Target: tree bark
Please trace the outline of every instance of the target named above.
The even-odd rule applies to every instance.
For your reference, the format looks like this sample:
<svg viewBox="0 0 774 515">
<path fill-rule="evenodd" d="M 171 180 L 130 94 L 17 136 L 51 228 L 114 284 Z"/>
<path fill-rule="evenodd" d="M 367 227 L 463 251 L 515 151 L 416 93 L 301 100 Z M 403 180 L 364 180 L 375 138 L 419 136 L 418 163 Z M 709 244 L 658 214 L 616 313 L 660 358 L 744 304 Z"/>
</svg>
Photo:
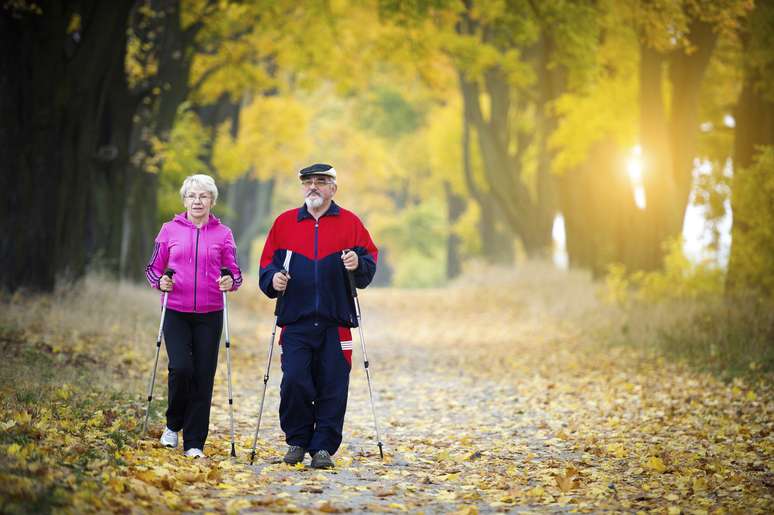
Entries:
<svg viewBox="0 0 774 515">
<path fill-rule="evenodd" d="M 112 61 L 126 43 L 124 35 L 131 1 L 102 2 L 96 1 L 74 2 L 39 2 L 42 14 L 17 13 L 10 7 L 0 8 L 0 68 L 3 72 L 0 81 L 1 104 L 0 147 L 5 167 L 0 202 L 0 231 L 4 235 L 0 251 L 0 286 L 12 290 L 22 287 L 50 292 L 58 277 L 78 278 L 83 274 L 89 261 L 87 222 L 95 173 L 93 159 L 98 146 L 98 123 L 107 101 L 106 91 L 111 85 Z M 68 33 L 72 16 L 77 13 L 82 21 L 76 31 Z"/>
<path fill-rule="evenodd" d="M 489 67 L 480 77 L 468 77 L 462 70 L 458 70 L 458 79 L 465 107 L 466 119 L 475 128 L 483 163 L 488 192 L 498 211 L 498 216 L 515 237 L 520 238 L 527 255 L 531 257 L 543 257 L 547 255 L 552 242 L 551 230 L 556 210 L 556 183 L 550 171 L 551 155 L 547 145 L 548 136 L 556 128 L 556 120 L 548 112 L 549 103 L 557 98 L 564 86 L 561 70 L 551 69 L 550 61 L 553 50 L 550 27 L 544 27 L 538 42 L 529 48 L 519 48 L 535 67 L 538 75 L 537 96 L 518 91 L 510 84 L 503 69 L 498 66 Z M 472 2 L 464 2 L 466 11 L 461 15 L 457 27 L 457 33 L 479 37 L 486 42 L 492 40 L 499 27 L 483 25 L 471 15 Z M 537 108 L 536 130 L 532 132 L 516 131 L 509 124 L 516 110 L 525 111 L 532 103 Z M 523 165 L 526 152 L 533 145 L 537 145 L 538 160 L 534 188 L 528 187 L 523 176 Z M 480 101 L 482 87 L 490 102 L 489 114 L 485 118 Z M 498 45 L 503 52 L 516 47 L 514 43 L 504 43 L 500 41 Z M 482 211 L 482 216 L 493 209 L 487 205 Z"/>
<path fill-rule="evenodd" d="M 670 57 L 641 43 L 639 79 L 640 87 L 640 139 L 645 163 L 643 181 L 646 197 L 644 224 L 637 230 L 641 234 L 639 268 L 650 270 L 659 268 L 662 264 L 665 242 L 672 238 L 680 237 L 692 185 L 693 161 L 696 155 L 699 120 L 698 100 L 700 87 L 715 46 L 717 35 L 710 24 L 696 19 L 691 23 L 689 37 L 696 50 L 690 53 L 679 49 Z M 662 89 L 665 68 L 668 63 L 672 89 L 672 96 L 668 116 Z"/>
<path fill-rule="evenodd" d="M 466 112 L 469 117 L 469 122 L 476 130 L 476 134 L 484 165 L 485 176 L 487 180 L 489 193 L 497 205 L 508 226 L 512 229 L 515 235 L 522 237 L 528 233 L 531 198 L 530 200 L 529 193 L 519 177 L 519 167 L 515 167 L 515 160 L 509 155 L 506 141 L 507 135 L 501 133 L 503 125 L 500 113 L 488 122 L 484 117 L 480 105 L 480 91 L 477 83 L 467 79 L 460 74 L 460 83 Z M 494 93 L 492 110 L 495 114 L 494 104 L 502 105 L 507 101 L 501 97 L 502 93 L 492 83 L 495 79 L 490 79 L 490 93 Z"/>
<path fill-rule="evenodd" d="M 593 145 L 586 163 L 574 170 L 569 171 L 559 179 L 560 189 L 560 205 L 565 221 L 566 243 L 570 266 L 589 269 L 595 277 L 604 276 L 610 263 L 622 263 L 629 268 L 636 265 L 638 233 L 634 228 L 641 224 L 642 211 L 638 210 L 634 202 L 630 184 L 620 168 L 621 154 L 614 141 L 606 140 Z"/>
<path fill-rule="evenodd" d="M 481 189 L 477 184 L 474 175 L 471 154 L 471 125 L 470 104 L 464 104 L 463 115 L 462 151 L 463 157 L 463 169 L 466 187 L 468 191 L 479 207 L 480 216 L 478 225 L 481 244 L 481 252 L 485 260 L 490 263 L 507 264 L 512 264 L 514 260 L 513 237 L 510 229 L 501 229 L 502 223 L 498 223 L 494 201 L 489 193 Z"/>
<path fill-rule="evenodd" d="M 114 276 L 119 277 L 124 226 L 123 219 L 127 201 L 127 185 L 129 177 L 129 146 L 132 124 L 132 118 L 137 109 L 140 98 L 130 92 L 124 68 L 126 56 L 126 45 L 122 45 L 112 60 L 111 81 L 104 108 L 99 118 L 97 147 L 94 158 L 95 176 L 93 184 L 92 199 L 88 219 L 88 246 L 100 268 Z"/>
<path fill-rule="evenodd" d="M 534 222 L 528 253 L 536 257 L 548 257 L 552 244 L 552 234 L 553 222 L 558 209 L 558 181 L 551 168 L 554 152 L 549 148 L 548 141 L 558 125 L 558 119 L 551 111 L 551 105 L 564 91 L 566 87 L 565 72 L 561 67 L 551 66 L 552 55 L 555 51 L 555 43 L 545 27 L 535 49 L 535 63 L 538 79 L 538 96 L 536 108 L 537 159 L 536 182 L 535 186 L 536 198 L 533 217 Z"/>
<path fill-rule="evenodd" d="M 462 196 L 454 192 L 451 185 L 448 181 L 444 181 L 444 189 L 446 198 L 447 210 L 447 217 L 449 232 L 447 239 L 446 266 L 446 275 L 447 279 L 452 279 L 460 275 L 462 271 L 462 262 L 460 252 L 461 243 L 460 238 L 454 231 L 454 226 L 464 212 L 466 207 L 466 201 Z"/>
</svg>

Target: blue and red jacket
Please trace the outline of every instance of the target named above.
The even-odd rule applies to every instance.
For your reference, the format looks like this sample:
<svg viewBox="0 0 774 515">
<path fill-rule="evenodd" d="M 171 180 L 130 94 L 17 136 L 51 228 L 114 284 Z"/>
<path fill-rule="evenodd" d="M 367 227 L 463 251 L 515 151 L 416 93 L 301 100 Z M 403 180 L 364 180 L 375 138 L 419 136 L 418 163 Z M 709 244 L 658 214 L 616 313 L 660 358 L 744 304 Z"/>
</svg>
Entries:
<svg viewBox="0 0 774 515">
<path fill-rule="evenodd" d="M 260 288 L 270 298 L 276 298 L 278 293 L 271 284 L 274 274 L 281 271 L 287 250 L 293 251 L 288 271 L 290 276 L 277 325 L 284 326 L 306 318 L 332 322 L 342 327 L 357 327 L 354 302 L 349 290 L 348 277 L 341 258 L 342 251 L 346 249 L 355 251 L 358 255 L 358 268 L 353 272 L 357 288 L 365 288 L 372 280 L 376 270 L 378 251 L 365 227 L 356 215 L 332 202 L 328 210 L 316 221 L 308 211 L 306 205 L 286 211 L 277 217 L 268 235 L 260 261 Z"/>
</svg>

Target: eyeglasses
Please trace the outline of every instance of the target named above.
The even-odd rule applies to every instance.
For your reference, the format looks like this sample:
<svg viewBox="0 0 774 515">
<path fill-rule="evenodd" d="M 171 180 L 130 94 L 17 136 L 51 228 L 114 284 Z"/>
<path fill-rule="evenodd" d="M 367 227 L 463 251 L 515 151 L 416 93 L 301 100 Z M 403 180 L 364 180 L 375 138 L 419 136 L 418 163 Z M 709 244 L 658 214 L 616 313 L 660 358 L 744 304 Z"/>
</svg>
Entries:
<svg viewBox="0 0 774 515">
<path fill-rule="evenodd" d="M 211 198 L 210 194 L 201 194 L 197 196 L 197 195 L 193 194 L 189 194 L 185 196 L 186 201 L 187 200 L 194 201 L 198 200 L 202 202 L 205 202 L 210 200 Z"/>
<path fill-rule="evenodd" d="M 333 183 L 333 181 L 329 179 L 322 179 L 311 178 L 307 179 L 302 179 L 301 184 L 306 188 L 313 186 L 318 187 L 325 186 L 329 185 Z"/>
</svg>

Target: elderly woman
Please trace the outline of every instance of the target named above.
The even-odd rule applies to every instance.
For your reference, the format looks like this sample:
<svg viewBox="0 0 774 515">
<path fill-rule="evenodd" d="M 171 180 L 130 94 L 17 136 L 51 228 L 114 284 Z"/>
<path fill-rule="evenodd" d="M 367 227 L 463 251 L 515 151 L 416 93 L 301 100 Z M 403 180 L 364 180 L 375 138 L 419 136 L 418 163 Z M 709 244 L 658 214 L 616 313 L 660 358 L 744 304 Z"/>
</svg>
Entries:
<svg viewBox="0 0 774 515">
<path fill-rule="evenodd" d="M 169 362 L 168 393 L 168 408 L 166 412 L 166 425 L 160 440 L 162 445 L 173 448 L 178 445 L 178 432 L 182 430 L 185 455 L 193 458 L 204 457 L 203 451 L 208 432 L 210 409 L 223 321 L 223 291 L 234 291 L 241 285 L 242 277 L 236 258 L 236 247 L 231 230 L 210 213 L 218 198 L 218 191 L 213 179 L 206 175 L 193 175 L 184 180 L 180 193 L 186 210 L 163 225 L 155 241 L 155 247 L 146 271 L 147 279 L 153 287 L 169 293 L 163 330 Z M 172 279 L 163 273 L 168 267 L 174 271 Z M 221 268 L 227 269 L 229 274 L 221 275 Z"/>
</svg>

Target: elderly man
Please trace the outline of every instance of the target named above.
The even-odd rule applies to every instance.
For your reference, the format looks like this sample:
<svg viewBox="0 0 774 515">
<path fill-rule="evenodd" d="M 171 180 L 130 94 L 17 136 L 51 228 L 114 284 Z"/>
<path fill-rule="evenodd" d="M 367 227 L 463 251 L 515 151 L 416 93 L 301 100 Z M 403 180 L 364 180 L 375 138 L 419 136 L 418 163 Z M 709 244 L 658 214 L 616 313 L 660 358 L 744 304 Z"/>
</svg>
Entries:
<svg viewBox="0 0 774 515">
<path fill-rule="evenodd" d="M 278 323 L 282 328 L 280 339 L 283 376 L 281 383 L 279 417 L 289 448 L 283 460 L 289 464 L 302 463 L 307 452 L 312 456 L 311 466 L 315 468 L 333 468 L 332 458 L 341 443 L 351 365 L 352 342 L 350 328 L 357 327 L 354 303 L 349 287 L 347 274 L 352 272 L 357 288 L 366 288 L 375 274 L 378 252 L 367 230 L 355 214 L 338 206 L 333 200 L 337 189 L 335 168 L 326 164 L 315 164 L 300 170 L 299 175 L 305 202 L 303 206 L 283 212 L 275 221 L 268 235 L 260 262 L 260 288 L 269 298 L 284 297 Z M 287 273 L 282 273 L 288 262 Z"/>
</svg>

